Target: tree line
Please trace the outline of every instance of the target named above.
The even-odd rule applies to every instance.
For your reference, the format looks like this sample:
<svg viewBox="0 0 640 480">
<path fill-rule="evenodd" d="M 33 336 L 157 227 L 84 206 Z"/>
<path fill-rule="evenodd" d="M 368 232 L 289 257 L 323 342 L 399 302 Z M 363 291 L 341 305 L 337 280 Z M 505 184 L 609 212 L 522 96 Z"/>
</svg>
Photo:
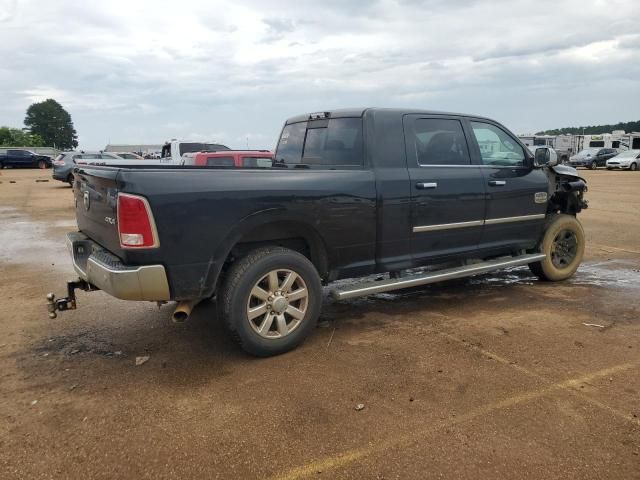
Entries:
<svg viewBox="0 0 640 480">
<path fill-rule="evenodd" d="M 52 147 L 62 150 L 74 149 L 78 146 L 77 135 L 70 114 L 54 99 L 47 100 L 30 105 L 26 112 L 24 123 L 25 128 L 0 127 L 0 147 L 32 147 L 45 146 Z"/>
<path fill-rule="evenodd" d="M 640 132 L 640 120 L 636 121 L 622 122 L 615 124 L 598 125 L 592 126 L 570 127 L 548 130 L 536 133 L 536 135 L 550 135 L 573 134 L 582 134 L 589 135 L 607 133 L 617 130 L 623 130 L 628 133 L 633 132 Z"/>
</svg>

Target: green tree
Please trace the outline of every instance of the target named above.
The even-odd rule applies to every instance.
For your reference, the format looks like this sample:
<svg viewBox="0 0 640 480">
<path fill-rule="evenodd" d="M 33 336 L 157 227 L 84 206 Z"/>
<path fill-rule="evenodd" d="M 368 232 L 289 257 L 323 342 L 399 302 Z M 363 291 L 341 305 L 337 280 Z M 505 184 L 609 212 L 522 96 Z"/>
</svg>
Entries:
<svg viewBox="0 0 640 480">
<path fill-rule="evenodd" d="M 33 147 L 44 146 L 44 140 L 38 135 L 31 134 L 20 129 L 8 127 L 0 127 L 0 147 Z"/>
<path fill-rule="evenodd" d="M 48 99 L 42 102 L 32 104 L 27 110 L 24 123 L 29 129 L 31 134 L 40 136 L 47 146 L 52 146 L 59 149 L 72 149 L 78 147 L 77 134 L 70 115 L 58 102 L 53 99 Z"/>
<path fill-rule="evenodd" d="M 625 130 L 627 133 L 640 131 L 640 119 L 639 121 L 623 122 L 615 124 L 608 124 L 591 126 L 569 127 L 548 130 L 536 133 L 536 135 L 544 135 L 542 134 L 550 135 L 573 134 L 577 135 L 582 134 L 591 135 L 596 134 L 609 133 L 615 130 Z"/>
</svg>

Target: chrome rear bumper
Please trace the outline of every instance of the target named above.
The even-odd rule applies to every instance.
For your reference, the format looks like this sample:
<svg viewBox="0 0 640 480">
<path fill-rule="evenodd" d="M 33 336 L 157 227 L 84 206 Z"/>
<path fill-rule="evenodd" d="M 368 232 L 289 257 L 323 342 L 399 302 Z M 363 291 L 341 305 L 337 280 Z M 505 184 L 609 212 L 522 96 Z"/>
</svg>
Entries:
<svg viewBox="0 0 640 480">
<path fill-rule="evenodd" d="M 170 291 L 164 265 L 127 266 L 119 258 L 109 252 L 80 232 L 67 233 L 67 244 L 71 254 L 74 268 L 81 279 L 117 298 L 127 300 L 162 301 L 170 300 Z"/>
</svg>

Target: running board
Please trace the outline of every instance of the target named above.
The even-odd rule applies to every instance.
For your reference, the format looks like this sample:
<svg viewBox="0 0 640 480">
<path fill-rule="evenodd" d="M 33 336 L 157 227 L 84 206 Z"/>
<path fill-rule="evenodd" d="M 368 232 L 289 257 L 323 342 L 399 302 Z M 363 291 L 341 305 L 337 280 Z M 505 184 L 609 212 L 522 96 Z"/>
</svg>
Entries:
<svg viewBox="0 0 640 480">
<path fill-rule="evenodd" d="M 349 287 L 331 289 L 331 296 L 337 300 L 342 300 L 418 286 L 477 275 L 504 268 L 524 265 L 544 259 L 545 254 L 528 254 L 520 256 L 496 259 L 459 267 L 417 274 L 399 278 L 363 283 Z"/>
</svg>

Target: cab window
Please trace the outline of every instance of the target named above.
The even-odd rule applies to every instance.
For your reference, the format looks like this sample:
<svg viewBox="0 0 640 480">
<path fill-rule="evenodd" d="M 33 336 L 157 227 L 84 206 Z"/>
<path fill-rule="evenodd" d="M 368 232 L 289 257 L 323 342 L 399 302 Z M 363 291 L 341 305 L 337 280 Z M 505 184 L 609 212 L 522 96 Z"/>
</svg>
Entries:
<svg viewBox="0 0 640 480">
<path fill-rule="evenodd" d="M 274 166 L 312 167 L 317 168 L 355 167 L 363 165 L 363 151 L 362 118 L 343 118 L 314 120 L 287 125 L 283 130 L 276 153 L 276 160 Z"/>
<path fill-rule="evenodd" d="M 470 165 L 470 159 L 467 144 L 460 121 L 452 119 L 426 118 L 419 118 L 415 120 L 413 132 L 413 141 L 409 141 L 410 147 L 414 149 L 418 164 L 422 166 L 437 165 Z"/>
<path fill-rule="evenodd" d="M 471 124 L 472 130 L 479 148 L 482 161 L 484 165 L 499 166 L 522 167 L 527 165 L 526 156 L 524 150 L 516 141 L 516 140 L 500 128 L 492 124 L 472 121 Z"/>
</svg>

